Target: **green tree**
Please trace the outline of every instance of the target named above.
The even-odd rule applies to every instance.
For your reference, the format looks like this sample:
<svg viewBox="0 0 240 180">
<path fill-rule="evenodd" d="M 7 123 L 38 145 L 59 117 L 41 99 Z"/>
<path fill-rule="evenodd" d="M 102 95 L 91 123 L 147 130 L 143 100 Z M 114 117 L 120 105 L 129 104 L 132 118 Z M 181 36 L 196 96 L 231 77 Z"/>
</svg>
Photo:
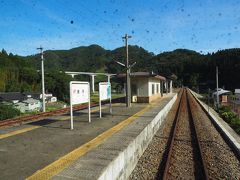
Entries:
<svg viewBox="0 0 240 180">
<path fill-rule="evenodd" d="M 46 75 L 46 91 L 50 93 L 52 93 L 57 96 L 58 99 L 67 102 L 69 102 L 69 83 L 72 79 L 71 76 L 64 74 L 66 73 L 62 73 L 55 71 L 53 71 Z"/>
<path fill-rule="evenodd" d="M 7 51 L 4 49 L 3 48 L 1 52 L 3 56 L 8 56 Z"/>
<path fill-rule="evenodd" d="M 20 92 L 21 90 L 21 85 L 18 83 L 19 82 L 14 79 L 10 80 L 12 81 L 7 81 L 6 86 L 6 92 Z"/>
</svg>

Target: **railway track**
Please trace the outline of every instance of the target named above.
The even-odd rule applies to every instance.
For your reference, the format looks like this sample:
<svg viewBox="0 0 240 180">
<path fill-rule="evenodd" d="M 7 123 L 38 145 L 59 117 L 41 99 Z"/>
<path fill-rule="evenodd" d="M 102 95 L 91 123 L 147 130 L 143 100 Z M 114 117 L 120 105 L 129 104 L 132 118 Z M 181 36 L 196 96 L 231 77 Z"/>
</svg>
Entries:
<svg viewBox="0 0 240 180">
<path fill-rule="evenodd" d="M 202 156 L 201 149 L 194 123 L 188 101 L 187 96 L 187 92 L 184 88 L 182 95 L 174 122 L 173 132 L 171 136 L 170 146 L 169 146 L 167 159 L 166 161 L 165 168 L 163 176 L 163 179 L 175 179 L 181 176 L 181 178 L 186 179 L 190 178 L 199 179 L 208 179 L 208 175 L 206 171 L 206 164 Z"/>
<path fill-rule="evenodd" d="M 198 133 L 199 141 L 202 151 L 203 157 L 206 163 L 207 172 L 210 179 L 240 179 L 240 159 L 236 150 L 225 136 L 219 131 L 206 113 L 202 108 L 197 101 L 192 95 L 190 91 L 188 91 L 189 101 L 189 105 L 192 110 L 192 115 L 195 122 Z"/>
<path fill-rule="evenodd" d="M 202 108 L 195 98 L 188 89 L 186 89 L 181 91 L 178 96 L 179 97 L 170 111 L 163 125 L 156 134 L 141 158 L 140 158 L 136 167 L 129 178 L 129 180 L 138 179 L 240 179 L 240 159 L 237 152 L 235 150 L 232 145 L 219 129 L 215 127 L 215 124 L 206 112 Z"/>
<path fill-rule="evenodd" d="M 182 95 L 173 125 L 173 130 L 170 136 L 171 140 L 167 149 L 167 156 L 165 163 L 163 174 L 160 175 L 161 179 L 214 179 L 231 178 L 236 179 L 240 178 L 240 163 L 232 149 L 223 139 L 212 124 L 208 117 L 191 94 L 189 90 L 184 89 Z"/>
<path fill-rule="evenodd" d="M 12 119 L 8 119 L 1 121 L 0 122 L 0 128 L 2 127 L 14 125 L 21 124 L 29 122 L 37 121 L 45 118 L 51 116 L 56 115 L 60 115 L 65 114 L 69 112 L 70 112 L 70 108 L 68 107 L 60 109 L 56 110 L 55 110 L 48 112 L 43 112 L 32 115 L 25 116 L 13 118 Z M 73 108 L 74 111 L 82 110 L 88 108 L 88 105 L 86 104 L 83 104 L 79 105 L 74 105 Z M 112 103 L 119 102 L 123 100 L 123 99 L 121 96 L 120 98 L 116 98 L 112 100 Z M 98 103 L 95 103 L 91 104 L 91 107 L 95 107 L 98 106 Z M 108 101 L 105 101 L 101 104 L 105 104 L 109 102 Z"/>
</svg>

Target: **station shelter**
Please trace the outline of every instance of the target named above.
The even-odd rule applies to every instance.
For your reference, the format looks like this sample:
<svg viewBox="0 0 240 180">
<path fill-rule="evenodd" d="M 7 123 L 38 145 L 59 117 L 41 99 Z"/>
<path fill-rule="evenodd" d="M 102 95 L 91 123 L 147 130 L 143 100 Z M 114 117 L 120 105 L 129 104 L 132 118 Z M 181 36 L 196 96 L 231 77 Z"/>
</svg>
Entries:
<svg viewBox="0 0 240 180">
<path fill-rule="evenodd" d="M 155 73 L 147 72 L 134 72 L 130 74 L 131 84 L 131 98 L 132 102 L 143 103 L 149 103 L 163 96 L 167 93 L 171 93 L 172 91 L 172 80 L 156 74 Z M 120 78 L 126 78 L 126 74 L 118 74 L 117 77 Z"/>
</svg>

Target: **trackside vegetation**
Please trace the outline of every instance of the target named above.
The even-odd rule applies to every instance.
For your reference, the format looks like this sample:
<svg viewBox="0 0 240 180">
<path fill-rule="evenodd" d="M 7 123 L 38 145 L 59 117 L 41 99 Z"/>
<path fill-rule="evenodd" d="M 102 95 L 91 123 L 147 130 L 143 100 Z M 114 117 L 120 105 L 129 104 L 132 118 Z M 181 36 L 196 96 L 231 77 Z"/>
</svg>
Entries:
<svg viewBox="0 0 240 180">
<path fill-rule="evenodd" d="M 20 111 L 12 106 L 13 105 L 8 105 L 0 104 L 0 120 L 2 120 L 12 118 L 20 115 Z"/>
<path fill-rule="evenodd" d="M 239 134 L 240 134 L 240 118 L 233 112 L 232 111 L 230 107 L 223 106 L 219 108 L 219 113 L 220 115 L 224 120 L 225 121 Z"/>
</svg>

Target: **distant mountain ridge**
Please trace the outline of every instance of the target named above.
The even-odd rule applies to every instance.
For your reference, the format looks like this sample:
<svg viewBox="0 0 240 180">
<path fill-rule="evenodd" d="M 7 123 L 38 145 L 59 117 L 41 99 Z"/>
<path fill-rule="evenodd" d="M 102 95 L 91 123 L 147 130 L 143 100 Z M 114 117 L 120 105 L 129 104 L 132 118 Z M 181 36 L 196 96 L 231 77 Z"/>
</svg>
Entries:
<svg viewBox="0 0 240 180">
<path fill-rule="evenodd" d="M 215 88 L 215 69 L 217 65 L 219 68 L 219 87 L 224 87 L 231 90 L 235 88 L 240 88 L 240 48 L 235 48 L 223 50 L 213 53 L 204 55 L 192 50 L 184 49 L 177 49 L 173 51 L 165 52 L 155 55 L 141 47 L 134 45 L 129 45 L 129 64 L 137 62 L 135 66 L 131 70 L 132 72 L 141 71 L 153 72 L 167 76 L 173 74 L 177 74 L 178 78 L 174 85 L 184 85 L 198 89 L 200 85 L 205 85 L 205 88 Z M 117 64 L 115 61 L 119 61 L 125 63 L 126 56 L 125 47 L 120 47 L 113 50 L 107 50 L 97 44 L 87 46 L 82 46 L 66 50 L 50 50 L 44 51 L 44 58 L 46 78 L 49 82 L 49 88 L 52 92 L 55 87 L 53 82 L 60 76 L 58 71 L 76 71 L 97 72 L 120 73 L 125 72 L 125 68 Z M 0 91 L 22 91 L 26 90 L 31 91 L 39 91 L 40 87 L 40 83 L 41 75 L 35 71 L 41 69 L 40 62 L 41 64 L 40 54 L 24 57 L 16 56 L 3 50 L 0 53 L 0 73 L 1 77 L 0 82 Z"/>
<path fill-rule="evenodd" d="M 191 85 L 197 86 L 199 82 L 203 84 L 207 83 L 209 87 L 213 88 L 215 79 L 215 68 L 217 64 L 222 73 L 220 76 L 222 86 L 228 87 L 232 89 L 236 86 L 240 86 L 240 75 L 236 72 L 240 72 L 240 48 L 235 48 L 217 51 L 219 52 L 204 55 L 192 50 L 186 49 L 177 49 L 173 51 L 165 52 L 155 55 L 141 47 L 134 45 L 129 45 L 129 63 L 137 62 L 137 64 L 133 67 L 132 72 L 137 71 L 146 71 L 150 72 L 153 71 L 160 74 L 168 76 L 168 75 L 175 74 L 179 77 L 178 84 Z M 125 47 L 120 47 L 113 50 L 106 50 L 98 45 L 92 45 L 88 46 L 82 46 L 68 50 L 51 50 L 45 51 L 45 64 L 46 70 L 58 70 L 79 71 L 98 72 L 121 73 L 126 70 L 121 66 L 114 61 L 119 61 L 125 64 L 126 55 L 126 51 Z M 30 58 L 36 67 L 40 67 L 40 55 L 32 56 Z M 238 79 L 237 83 L 230 77 L 234 77 Z"/>
<path fill-rule="evenodd" d="M 67 50 L 50 50 L 44 51 L 45 66 L 46 70 L 57 70 L 80 71 L 89 71 L 93 72 L 98 71 L 105 71 L 106 64 L 112 61 L 116 60 L 124 62 L 125 56 L 125 48 L 123 47 L 110 51 L 111 50 L 106 50 L 100 46 L 96 45 L 92 45 L 88 46 L 82 46 L 75 48 Z M 145 57 L 149 58 L 152 57 L 152 53 L 149 53 L 144 49 L 137 46 L 129 46 L 129 53 L 130 61 L 137 59 L 141 61 Z M 31 61 L 35 67 L 40 67 L 40 57 L 38 53 L 37 55 L 24 57 Z"/>
</svg>

